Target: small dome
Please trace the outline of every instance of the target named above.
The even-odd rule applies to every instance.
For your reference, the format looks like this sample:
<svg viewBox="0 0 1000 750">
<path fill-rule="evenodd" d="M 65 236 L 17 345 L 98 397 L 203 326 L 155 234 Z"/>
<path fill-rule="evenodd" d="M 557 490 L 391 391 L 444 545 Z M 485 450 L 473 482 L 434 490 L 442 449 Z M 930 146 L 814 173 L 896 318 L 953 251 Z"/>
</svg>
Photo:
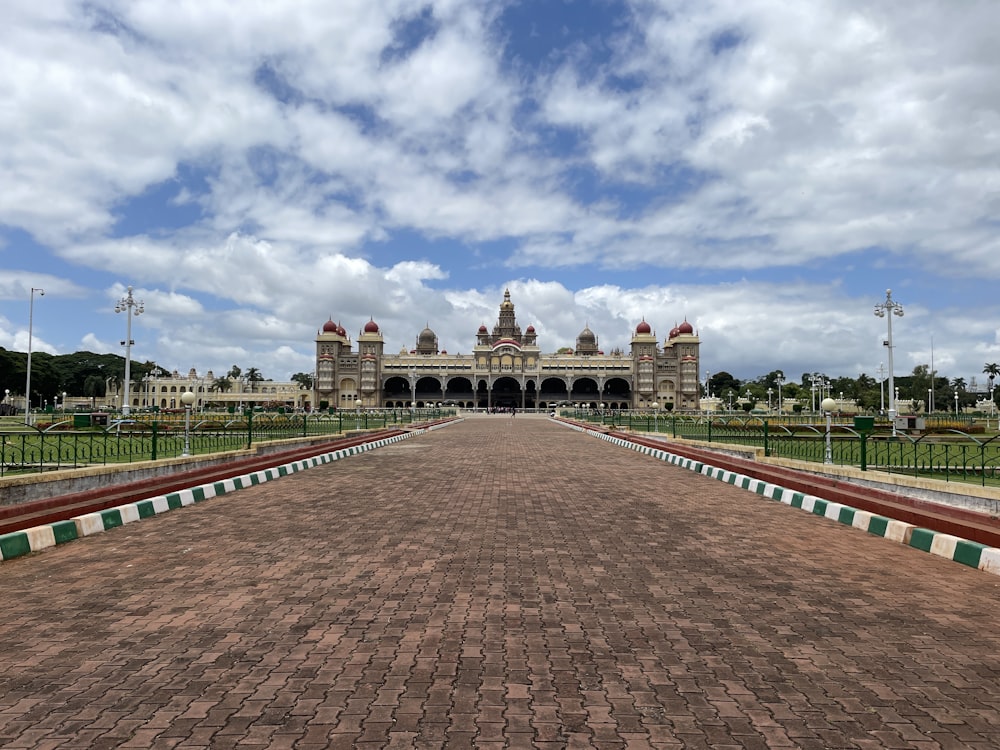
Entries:
<svg viewBox="0 0 1000 750">
<path fill-rule="evenodd" d="M 338 324 L 337 327 L 337 333 L 341 336 L 346 338 L 347 334 L 346 330 L 342 325 Z"/>
<path fill-rule="evenodd" d="M 526 330 L 526 333 L 531 334 L 535 333 L 535 328 L 533 325 L 529 325 Z"/>
<path fill-rule="evenodd" d="M 685 318 L 684 322 L 677 328 L 678 334 L 693 334 L 694 330 L 692 325 Z"/>
<path fill-rule="evenodd" d="M 478 331 L 480 334 L 484 334 L 488 332 L 486 325 L 480 325 Z"/>
<path fill-rule="evenodd" d="M 364 333 L 379 333 L 379 326 L 371 318 L 370 321 L 364 325 Z"/>
<path fill-rule="evenodd" d="M 636 327 L 636 334 L 647 334 L 651 333 L 651 326 L 644 320 Z"/>
<path fill-rule="evenodd" d="M 676 326 L 670 330 L 668 337 L 670 339 L 676 338 L 679 334 L 679 326 Z"/>
<path fill-rule="evenodd" d="M 429 327 L 425 327 L 420 333 L 418 337 L 418 341 L 431 343 L 436 340 L 436 334 Z"/>
<path fill-rule="evenodd" d="M 324 333 L 338 333 L 338 328 L 337 324 L 333 322 L 331 317 L 327 322 L 323 324 L 322 331 Z"/>
</svg>

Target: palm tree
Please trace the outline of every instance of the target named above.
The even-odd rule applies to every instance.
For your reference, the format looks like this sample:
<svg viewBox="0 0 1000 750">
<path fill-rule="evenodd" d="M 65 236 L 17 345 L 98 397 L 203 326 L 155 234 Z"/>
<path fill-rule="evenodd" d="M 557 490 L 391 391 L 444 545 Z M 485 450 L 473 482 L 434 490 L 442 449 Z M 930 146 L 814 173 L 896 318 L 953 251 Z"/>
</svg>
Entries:
<svg viewBox="0 0 1000 750">
<path fill-rule="evenodd" d="M 258 368 L 252 367 L 245 372 L 244 378 L 250 386 L 250 392 L 253 393 L 254 391 L 255 384 L 263 380 L 264 379 Z"/>
<path fill-rule="evenodd" d="M 986 363 L 984 366 L 983 373 L 988 375 L 989 388 L 991 395 L 993 390 L 995 377 L 1000 376 L 1000 366 L 996 363 Z"/>
<path fill-rule="evenodd" d="M 217 392 L 227 392 L 232 389 L 232 381 L 225 377 L 215 378 L 211 386 L 211 389 Z"/>
</svg>

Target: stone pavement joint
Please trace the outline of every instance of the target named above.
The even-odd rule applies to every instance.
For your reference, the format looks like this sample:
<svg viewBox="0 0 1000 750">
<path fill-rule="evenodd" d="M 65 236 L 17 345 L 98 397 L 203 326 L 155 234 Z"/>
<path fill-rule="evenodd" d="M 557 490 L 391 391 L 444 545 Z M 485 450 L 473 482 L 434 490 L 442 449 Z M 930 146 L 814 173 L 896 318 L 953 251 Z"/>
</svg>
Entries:
<svg viewBox="0 0 1000 750">
<path fill-rule="evenodd" d="M 992 575 L 786 508 L 740 486 L 600 441 L 549 421 L 519 417 L 477 418 L 270 481 L 111 529 L 0 565 L 0 597 L 9 605 L 0 621 L 0 747 L 7 748 L 529 748 L 992 748 L 1000 734 L 1000 637 L 995 620 L 1000 582 Z"/>
</svg>

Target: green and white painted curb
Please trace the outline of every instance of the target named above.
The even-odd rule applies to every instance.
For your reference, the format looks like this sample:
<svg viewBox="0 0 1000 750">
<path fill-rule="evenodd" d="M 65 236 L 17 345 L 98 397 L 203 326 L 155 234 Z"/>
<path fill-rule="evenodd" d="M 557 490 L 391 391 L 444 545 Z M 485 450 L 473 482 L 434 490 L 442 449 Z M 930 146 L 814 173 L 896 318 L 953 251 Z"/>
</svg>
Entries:
<svg viewBox="0 0 1000 750">
<path fill-rule="evenodd" d="M 567 427 L 716 479 L 785 504 L 908 546 L 993 574 L 1000 575 L 1000 549 L 892 519 L 804 493 L 795 491 L 655 448 L 638 444 L 594 430 L 564 422 L 557 422 Z"/>
<path fill-rule="evenodd" d="M 0 561 L 22 556 L 83 537 L 102 532 L 129 523 L 286 476 L 313 467 L 363 453 L 420 434 L 449 425 L 462 420 L 454 420 L 402 434 L 325 453 L 309 458 L 208 484 L 193 487 L 164 495 L 149 498 L 110 509 L 78 516 L 68 520 L 35 527 L 22 531 L 0 535 Z"/>
</svg>

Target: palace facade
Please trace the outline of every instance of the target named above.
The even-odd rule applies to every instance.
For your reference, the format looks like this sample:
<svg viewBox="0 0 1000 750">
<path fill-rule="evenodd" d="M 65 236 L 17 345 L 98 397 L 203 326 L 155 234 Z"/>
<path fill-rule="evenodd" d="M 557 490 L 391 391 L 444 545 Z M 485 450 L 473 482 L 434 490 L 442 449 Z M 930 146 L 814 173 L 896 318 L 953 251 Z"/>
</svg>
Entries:
<svg viewBox="0 0 1000 750">
<path fill-rule="evenodd" d="M 342 325 L 328 320 L 317 334 L 314 403 L 317 408 L 363 409 L 422 407 L 439 404 L 465 408 L 551 409 L 560 406 L 621 409 L 649 409 L 655 401 L 663 410 L 691 411 L 699 409 L 699 338 L 687 320 L 675 327 L 661 345 L 649 324 L 643 320 L 634 329 L 628 353 L 617 350 L 607 354 L 599 348 L 597 335 L 587 327 L 577 336 L 575 348 L 543 354 L 533 325 L 521 330 L 508 289 L 499 308 L 499 317 L 491 332 L 484 324 L 476 332 L 472 354 L 451 354 L 439 350 L 437 336 L 429 327 L 418 333 L 414 349 L 393 354 L 384 352 L 384 340 L 377 322 L 369 320 L 358 335 L 356 350 Z"/>
</svg>

